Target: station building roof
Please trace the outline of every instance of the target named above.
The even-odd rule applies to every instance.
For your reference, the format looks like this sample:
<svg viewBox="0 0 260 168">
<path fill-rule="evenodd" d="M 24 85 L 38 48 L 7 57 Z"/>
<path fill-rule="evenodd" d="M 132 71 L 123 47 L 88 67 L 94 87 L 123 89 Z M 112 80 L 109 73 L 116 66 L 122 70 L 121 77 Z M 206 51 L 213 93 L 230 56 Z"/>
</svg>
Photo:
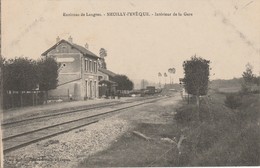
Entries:
<svg viewBox="0 0 260 168">
<path fill-rule="evenodd" d="M 114 76 L 118 75 L 113 72 L 109 70 L 103 68 L 99 68 L 98 70 L 103 73 L 109 75 L 107 76 L 116 77 Z"/>
<path fill-rule="evenodd" d="M 50 52 L 50 51 L 54 49 L 59 45 L 62 43 L 66 43 L 69 44 L 69 45 L 77 50 L 85 56 L 88 56 L 98 59 L 99 57 L 84 47 L 74 43 L 69 42 L 63 39 L 61 40 L 54 45 L 43 53 L 40 55 L 45 56 Z"/>
</svg>

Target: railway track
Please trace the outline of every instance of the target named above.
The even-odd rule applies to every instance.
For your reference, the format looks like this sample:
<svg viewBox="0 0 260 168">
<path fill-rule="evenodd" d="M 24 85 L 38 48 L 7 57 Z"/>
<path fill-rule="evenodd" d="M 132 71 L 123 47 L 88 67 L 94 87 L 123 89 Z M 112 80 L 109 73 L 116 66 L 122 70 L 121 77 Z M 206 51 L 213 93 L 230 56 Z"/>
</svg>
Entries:
<svg viewBox="0 0 260 168">
<path fill-rule="evenodd" d="M 52 117 L 68 114 L 75 113 L 73 114 L 78 113 L 84 111 L 86 111 L 85 112 L 90 110 L 113 106 L 118 105 L 131 103 L 135 101 L 137 101 L 136 100 L 129 100 L 125 102 L 116 102 L 108 103 L 101 105 L 103 104 L 98 104 L 90 106 L 91 107 L 86 107 L 73 110 L 61 111 L 57 111 L 53 113 L 49 114 L 36 116 L 34 117 L 30 117 L 23 119 L 15 120 L 2 123 L 1 126 L 4 128 L 8 126 L 11 126 L 16 124 L 30 121 L 35 120 L 47 118 Z M 153 99 L 155 97 L 148 97 L 150 98 L 146 98 L 145 100 L 149 99 Z M 137 100 L 138 101 L 140 101 L 141 100 Z M 145 99 L 140 99 L 143 100 Z"/>
<path fill-rule="evenodd" d="M 46 139 L 53 137 L 57 135 L 65 133 L 78 128 L 92 124 L 97 122 L 101 119 L 103 119 L 123 110 L 131 108 L 149 103 L 151 103 L 163 99 L 161 98 L 152 98 L 146 99 L 142 102 L 127 102 L 132 104 L 122 107 L 118 107 L 112 110 L 110 110 L 100 113 L 89 116 L 84 117 L 67 121 L 61 123 L 48 126 L 37 129 L 31 130 L 26 132 L 20 133 L 6 137 L 2 139 L 4 146 L 3 152 L 6 153 L 13 151 L 20 148 L 37 142 Z M 36 120 L 35 119 L 37 120 L 39 118 L 35 117 L 37 118 L 28 121 Z M 26 122 L 29 120 L 25 120 L 23 122 Z M 12 124 L 16 124 L 16 122 L 13 122 Z M 18 122 L 22 122 L 20 119 L 20 121 L 16 121 Z"/>
<path fill-rule="evenodd" d="M 108 107 L 116 105 L 118 105 L 126 103 L 131 103 L 129 102 L 124 102 L 122 103 L 117 103 L 101 105 L 98 105 L 90 107 L 78 109 L 67 111 L 61 111 L 55 112 L 51 114 L 37 116 L 35 117 L 31 117 L 23 119 L 17 120 L 12 121 L 3 123 L 2 126 L 3 127 L 5 127 L 20 123 L 26 122 L 34 120 L 34 121 L 40 119 L 48 118 L 51 117 L 60 116 L 62 115 L 74 113 L 74 114 L 77 113 L 84 111 L 87 111 L 100 108 Z"/>
</svg>

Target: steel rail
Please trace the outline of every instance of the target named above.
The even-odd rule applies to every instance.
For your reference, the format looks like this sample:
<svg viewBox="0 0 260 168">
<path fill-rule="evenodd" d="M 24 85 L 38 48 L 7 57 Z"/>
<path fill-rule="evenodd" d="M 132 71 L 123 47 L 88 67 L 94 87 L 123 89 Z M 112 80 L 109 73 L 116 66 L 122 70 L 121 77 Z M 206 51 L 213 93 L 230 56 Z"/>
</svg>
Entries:
<svg viewBox="0 0 260 168">
<path fill-rule="evenodd" d="M 123 104 L 124 103 L 120 103 L 116 104 L 108 104 L 100 106 L 96 106 L 87 108 L 79 109 L 69 111 L 61 112 L 56 112 L 55 114 L 45 115 L 40 116 L 36 117 L 32 117 L 20 120 L 13 121 L 11 122 L 7 122 L 2 124 L 3 127 L 6 126 L 19 123 L 33 120 L 41 119 L 55 116 L 67 114 L 80 112 L 83 111 L 96 109 L 105 107 L 109 107 L 110 106 Z"/>
<path fill-rule="evenodd" d="M 136 104 L 125 107 L 117 108 L 118 109 L 111 110 L 101 113 L 89 116 L 78 119 L 72 120 L 58 124 L 49 126 L 34 130 L 11 136 L 7 137 L 2 139 L 3 143 L 3 144 L 9 140 L 16 139 L 14 138 L 20 137 L 31 134 L 39 132 L 43 130 L 47 130 L 51 128 L 59 127 L 63 125 L 76 123 L 80 121 L 83 121 L 88 119 L 92 119 L 96 117 L 101 117 L 98 119 L 93 120 L 95 121 L 90 121 L 86 123 L 78 125 L 74 127 L 71 127 L 67 129 L 63 130 L 44 136 L 31 140 L 24 142 L 14 146 L 7 148 L 9 147 L 3 149 L 4 154 L 15 150 L 20 148 L 37 142 L 48 138 L 53 137 L 57 135 L 62 134 L 81 127 L 95 123 L 99 121 L 102 117 L 112 113 L 138 106 L 145 104 L 154 102 L 162 99 L 158 98 L 156 99 Z"/>
<path fill-rule="evenodd" d="M 80 112 L 83 111 L 97 109 L 101 108 L 106 107 L 117 105 L 125 104 L 135 102 L 133 101 L 130 101 L 126 102 L 121 102 L 113 103 L 109 103 L 105 105 L 101 105 L 101 106 L 99 105 L 103 103 L 101 103 L 96 105 L 94 105 L 91 107 L 81 109 L 77 109 L 69 111 L 61 112 L 55 112 L 55 114 L 44 115 L 36 117 L 32 117 L 20 120 L 19 120 L 3 123 L 0 125 L 3 127 L 10 125 L 16 124 L 29 121 L 40 119 L 56 116 L 61 115 L 67 114 Z M 147 98 L 150 99 L 155 98 L 153 97 L 151 98 Z M 141 100 L 136 100 L 139 101 Z M 145 100 L 147 100 L 146 98 Z"/>
</svg>

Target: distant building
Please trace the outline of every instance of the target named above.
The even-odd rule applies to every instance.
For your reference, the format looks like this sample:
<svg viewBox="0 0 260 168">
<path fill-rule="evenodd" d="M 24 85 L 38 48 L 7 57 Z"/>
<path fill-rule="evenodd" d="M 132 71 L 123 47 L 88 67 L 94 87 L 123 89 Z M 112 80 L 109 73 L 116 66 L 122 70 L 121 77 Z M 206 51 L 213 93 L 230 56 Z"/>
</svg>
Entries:
<svg viewBox="0 0 260 168">
<path fill-rule="evenodd" d="M 100 97 L 104 97 L 109 96 L 114 94 L 115 96 L 116 92 L 116 89 L 117 83 L 113 81 L 113 78 L 117 75 L 113 72 L 103 68 L 99 68 L 98 70 L 99 80 L 99 95 Z"/>
<path fill-rule="evenodd" d="M 53 90 L 49 91 L 49 96 L 53 98 L 80 100 L 97 98 L 99 95 L 98 81 L 99 82 L 98 75 L 99 77 L 98 70 L 98 63 L 99 57 L 93 53 L 88 49 L 88 44 L 85 45 L 85 47 L 78 45 L 74 43 L 72 37 L 69 37 L 68 41 L 64 40 L 65 39 L 60 40 L 58 36 L 57 43 L 44 52 L 42 56 L 55 58 L 60 65 L 59 74 L 58 80 L 59 80 L 57 88 Z"/>
<path fill-rule="evenodd" d="M 141 81 L 141 89 L 145 89 L 149 84 L 149 82 L 147 80 L 143 79 Z"/>
</svg>

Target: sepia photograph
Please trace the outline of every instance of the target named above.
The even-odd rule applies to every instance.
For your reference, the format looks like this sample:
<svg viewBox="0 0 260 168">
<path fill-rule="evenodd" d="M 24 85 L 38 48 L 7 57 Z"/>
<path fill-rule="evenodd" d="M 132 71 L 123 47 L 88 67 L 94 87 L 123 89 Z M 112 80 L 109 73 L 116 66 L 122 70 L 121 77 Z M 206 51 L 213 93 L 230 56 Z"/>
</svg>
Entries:
<svg viewBox="0 0 260 168">
<path fill-rule="evenodd" d="M 97 167 L 207 167 L 260 166 L 260 11 L 260 1 L 256 0 L 127 0 L 6 0 L 1 0 L 1 21 L 0 92 L 0 150 L 1 168 L 74 168 Z"/>
</svg>

